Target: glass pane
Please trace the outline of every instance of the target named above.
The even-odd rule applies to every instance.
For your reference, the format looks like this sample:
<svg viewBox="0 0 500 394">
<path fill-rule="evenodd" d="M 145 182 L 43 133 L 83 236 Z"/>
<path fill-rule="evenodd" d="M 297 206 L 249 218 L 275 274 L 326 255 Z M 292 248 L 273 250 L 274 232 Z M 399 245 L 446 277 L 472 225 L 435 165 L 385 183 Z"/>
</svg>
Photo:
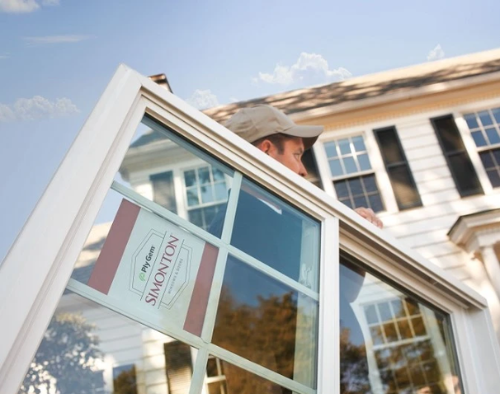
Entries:
<svg viewBox="0 0 500 394">
<path fill-rule="evenodd" d="M 466 121 L 469 128 L 470 129 L 478 128 L 479 126 L 477 122 L 476 115 L 473 113 L 463 116 Z"/>
<path fill-rule="evenodd" d="M 214 185 L 215 191 L 215 197 L 216 201 L 223 201 L 227 200 L 228 196 L 228 193 L 227 188 L 225 183 L 217 183 Z"/>
<path fill-rule="evenodd" d="M 402 150 L 398 141 L 398 137 L 396 129 L 394 127 L 390 127 L 385 129 L 375 130 L 377 137 L 379 147 L 385 163 L 388 164 L 400 163 L 401 162 L 406 161 L 403 154 Z"/>
<path fill-rule="evenodd" d="M 454 383 L 460 387 L 460 377 L 449 316 L 386 283 L 385 279 L 368 272 L 352 258 L 342 252 L 340 270 L 340 360 L 341 366 L 340 393 L 392 393 L 396 394 L 407 393 L 415 394 L 428 393 L 455 394 Z"/>
<path fill-rule="evenodd" d="M 452 116 L 447 116 L 445 117 L 432 120 L 434 121 L 435 128 L 445 152 L 445 153 L 449 153 L 457 151 L 461 151 L 465 149 L 462 139 L 460 135 L 454 119 Z"/>
<path fill-rule="evenodd" d="M 347 174 L 355 173 L 359 171 L 356 165 L 356 163 L 353 157 L 345 157 L 342 159 L 343 161 L 346 173 Z"/>
<path fill-rule="evenodd" d="M 325 149 L 327 157 L 330 158 L 338 157 L 337 156 L 337 146 L 335 141 L 331 141 L 333 142 L 328 142 L 324 144 Z"/>
<path fill-rule="evenodd" d="M 500 143 L 500 138 L 497 130 L 493 127 L 494 128 L 487 128 L 485 131 L 488 138 L 489 142 L 491 145 Z"/>
<path fill-rule="evenodd" d="M 311 288 L 316 290 L 318 281 L 320 224 L 275 196 L 245 179 L 239 197 L 231 240 L 231 244 L 237 248 L 285 275 Z"/>
<path fill-rule="evenodd" d="M 493 187 L 499 187 L 500 185 L 500 169 L 492 169 L 487 171 L 488 176 Z"/>
<path fill-rule="evenodd" d="M 375 212 L 379 212 L 384 210 L 384 206 L 382 202 L 382 200 L 379 194 L 374 194 L 376 195 L 369 195 L 368 197 L 369 203 L 369 207 Z"/>
<path fill-rule="evenodd" d="M 358 163 L 359 163 L 360 171 L 364 171 L 372 169 L 371 168 L 371 166 L 369 158 L 367 154 L 362 154 L 357 157 Z"/>
<path fill-rule="evenodd" d="M 478 113 L 478 115 L 479 117 L 484 128 L 485 127 L 493 124 L 493 122 L 490 115 L 488 111 L 482 111 Z"/>
<path fill-rule="evenodd" d="M 125 155 L 124 159 L 114 180 L 120 184 L 189 221 L 196 216 L 188 213 L 190 207 L 195 207 L 204 202 L 213 202 L 214 198 L 211 186 L 203 190 L 204 194 L 200 197 L 200 183 L 209 186 L 217 179 L 227 181 L 227 187 L 231 189 L 233 171 L 177 135 L 171 130 L 148 117 L 144 117 L 137 129 L 136 134 Z M 220 195 L 218 201 L 222 202 L 227 200 L 227 193 L 224 197 Z M 177 176 L 179 165 L 184 166 Z M 192 223 L 199 225 L 198 221 Z M 113 218 L 108 216 L 108 221 Z"/>
<path fill-rule="evenodd" d="M 214 201 L 214 196 L 213 187 L 210 185 L 205 185 L 200 187 L 202 204 L 203 203 L 209 203 Z"/>
<path fill-rule="evenodd" d="M 339 199 L 344 197 L 348 197 L 349 195 L 349 193 L 347 185 L 347 181 L 338 181 L 334 183 L 334 184 L 337 196 Z"/>
<path fill-rule="evenodd" d="M 339 159 L 333 159 L 335 160 L 330 160 L 329 162 L 331 173 L 332 176 L 334 177 L 339 176 L 344 174 L 341 164 Z"/>
<path fill-rule="evenodd" d="M 353 137 L 352 140 L 354 147 L 357 152 L 361 152 L 366 151 L 366 146 L 365 148 L 364 140 L 362 136 L 355 136 L 357 137 Z"/>
<path fill-rule="evenodd" d="M 338 144 L 340 149 L 341 155 L 344 155 L 352 153 L 351 150 L 350 144 L 350 140 L 348 139 L 341 139 L 337 141 Z"/>
<path fill-rule="evenodd" d="M 486 146 L 487 144 L 487 143 L 481 130 L 476 131 L 472 132 L 472 136 L 477 147 Z"/>
<path fill-rule="evenodd" d="M 497 124 L 500 124 L 500 108 L 495 108 L 491 110 L 493 116 Z"/>
<path fill-rule="evenodd" d="M 185 171 L 184 174 L 185 186 L 188 187 L 193 186 L 197 184 L 196 174 L 195 170 L 188 170 L 190 171 Z"/>
<path fill-rule="evenodd" d="M 208 393 L 213 394 L 291 394 L 291 391 L 283 387 L 250 372 L 242 369 L 226 361 L 219 361 L 223 366 L 224 371 L 224 376 L 216 381 L 213 379 L 207 378 L 205 381 L 208 387 Z M 177 393 L 180 394 L 188 394 L 187 393 Z"/>
<path fill-rule="evenodd" d="M 315 386 L 315 364 L 317 349 L 317 320 L 318 306 L 317 302 L 231 256 L 227 261 L 223 284 L 212 341 L 213 343 L 261 365 L 284 376 L 298 381 L 311 387 Z"/>
<path fill-rule="evenodd" d="M 412 178 L 411 174 L 407 165 L 396 166 L 387 170 L 389 175 L 398 206 L 401 210 L 421 206 L 420 197 Z"/>
<path fill-rule="evenodd" d="M 363 189 L 360 178 L 354 178 L 347 181 L 352 195 L 354 196 L 363 195 Z"/>
<path fill-rule="evenodd" d="M 449 157 L 449 161 L 456 184 L 461 196 L 465 196 L 482 193 L 482 188 L 473 166 L 466 152 L 463 152 Z"/>
<path fill-rule="evenodd" d="M 19 393 L 95 393 L 138 394 L 148 392 L 152 388 L 158 392 L 185 393 L 189 391 L 193 369 L 197 351 L 188 345 L 163 334 L 78 295 L 66 289 L 22 383 Z"/>
<path fill-rule="evenodd" d="M 199 168 L 198 171 L 199 181 L 201 185 L 209 184 L 211 181 L 210 176 L 210 172 L 208 167 L 201 167 L 203 168 Z"/>
</svg>

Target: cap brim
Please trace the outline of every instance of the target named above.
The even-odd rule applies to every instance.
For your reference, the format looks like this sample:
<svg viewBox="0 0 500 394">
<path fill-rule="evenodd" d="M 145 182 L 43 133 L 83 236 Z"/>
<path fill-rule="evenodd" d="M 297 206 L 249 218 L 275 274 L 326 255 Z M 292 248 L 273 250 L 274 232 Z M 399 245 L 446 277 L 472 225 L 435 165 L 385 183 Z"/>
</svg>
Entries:
<svg viewBox="0 0 500 394">
<path fill-rule="evenodd" d="M 304 146 L 306 150 L 312 147 L 312 146 L 316 141 L 318 137 L 324 130 L 324 126 L 304 125 L 296 125 L 282 132 L 285 134 L 297 137 L 303 138 Z"/>
</svg>

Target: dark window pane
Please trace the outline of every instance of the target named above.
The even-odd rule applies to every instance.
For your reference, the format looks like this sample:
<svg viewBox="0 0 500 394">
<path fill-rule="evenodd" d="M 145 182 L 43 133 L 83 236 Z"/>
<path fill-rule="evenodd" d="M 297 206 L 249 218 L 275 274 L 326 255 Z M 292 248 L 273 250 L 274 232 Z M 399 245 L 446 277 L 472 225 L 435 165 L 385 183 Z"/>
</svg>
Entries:
<svg viewBox="0 0 500 394">
<path fill-rule="evenodd" d="M 398 326 L 401 337 L 402 340 L 412 338 L 413 336 L 410 328 L 409 323 L 407 319 L 402 320 L 398 321 Z"/>
<path fill-rule="evenodd" d="M 472 132 L 472 136 L 477 147 L 487 146 L 487 142 L 485 139 L 483 134 L 481 130 L 476 131 Z"/>
<path fill-rule="evenodd" d="M 485 127 L 493 124 L 493 122 L 490 115 L 488 111 L 482 111 L 478 113 L 478 115 L 479 117 L 483 126 Z"/>
<path fill-rule="evenodd" d="M 453 116 L 449 115 L 444 117 L 432 119 L 432 123 L 451 172 L 457 189 L 462 197 L 483 193 L 479 180 L 471 161 L 466 151 L 458 129 L 455 123 Z"/>
<path fill-rule="evenodd" d="M 348 197 L 349 195 L 349 193 L 347 185 L 347 181 L 339 181 L 334 183 L 335 188 L 337 196 L 340 200 L 340 198 Z"/>
<path fill-rule="evenodd" d="M 500 164 L 500 149 L 496 149 L 491 151 L 492 152 L 494 159 L 495 157 L 496 165 L 499 166 Z"/>
<path fill-rule="evenodd" d="M 354 178 L 347 181 L 351 192 L 353 196 L 357 196 L 358 195 L 363 194 L 363 189 L 362 187 L 360 178 Z"/>
<path fill-rule="evenodd" d="M 500 185 L 500 177 L 499 170 L 497 169 L 493 169 L 487 171 L 488 176 L 493 187 L 499 187 Z"/>
<path fill-rule="evenodd" d="M 405 298 L 405 304 L 408 311 L 409 315 L 416 315 L 420 314 L 420 310 L 418 304 L 414 301 L 407 298 L 406 300 Z"/>
<path fill-rule="evenodd" d="M 214 357 L 210 358 L 209 358 L 207 362 L 207 367 L 206 369 L 208 378 L 209 377 L 214 377 L 219 375 L 217 368 L 217 362 L 216 358 L 212 358 Z"/>
<path fill-rule="evenodd" d="M 379 212 L 383 210 L 384 210 L 384 206 L 382 202 L 382 200 L 379 194 L 374 194 L 376 195 L 372 195 L 368 196 L 369 202 L 369 207 L 375 212 Z"/>
<path fill-rule="evenodd" d="M 389 127 L 391 128 L 377 130 L 375 131 L 377 138 L 380 150 L 382 154 L 384 161 L 386 165 L 391 164 L 398 163 L 406 160 L 404 156 L 403 152 L 399 144 L 397 133 L 395 127 Z"/>
<path fill-rule="evenodd" d="M 401 210 L 416 207 L 422 205 L 419 195 L 407 165 L 390 168 L 389 167 L 388 172 L 396 199 L 398 206 Z"/>
<path fill-rule="evenodd" d="M 492 127 L 494 128 L 489 128 L 485 130 L 490 144 L 492 145 L 495 144 L 500 143 L 500 138 L 496 128 Z"/>
<path fill-rule="evenodd" d="M 189 220 L 192 223 L 198 226 L 203 228 L 203 224 L 202 209 L 196 209 L 188 212 Z"/>
<path fill-rule="evenodd" d="M 388 342 L 393 342 L 398 340 L 398 337 L 395 324 L 391 322 L 391 323 L 384 324 L 384 331 Z"/>
<path fill-rule="evenodd" d="M 354 197 L 353 200 L 355 209 L 356 208 L 364 207 L 368 207 L 368 204 L 367 200 L 365 196 L 362 196 L 358 197 Z"/>
<path fill-rule="evenodd" d="M 465 148 L 454 119 L 452 116 L 445 116 L 447 117 L 432 119 L 442 146 L 445 153 L 450 153 L 456 151 L 463 151 Z"/>
<path fill-rule="evenodd" d="M 469 128 L 470 129 L 478 128 L 479 126 L 477 122 L 476 116 L 473 112 L 472 114 L 468 114 L 464 116 L 464 118 L 466 121 Z"/>
<path fill-rule="evenodd" d="M 364 185 L 365 189 L 368 193 L 373 192 L 378 192 L 378 188 L 376 183 L 375 176 L 373 175 L 367 175 L 362 178 L 363 180 Z"/>
<path fill-rule="evenodd" d="M 496 166 L 495 165 L 495 164 L 493 156 L 491 152 L 491 151 L 480 152 L 480 157 L 484 167 L 486 168 L 484 169 L 489 169 Z"/>
<path fill-rule="evenodd" d="M 455 175 L 455 181 L 461 195 L 464 196 L 482 193 L 482 188 L 473 166 L 466 152 L 461 152 L 463 153 L 456 154 L 449 157 L 450 168 Z"/>
<path fill-rule="evenodd" d="M 416 318 L 412 318 L 412 323 L 414 331 L 416 336 L 422 336 L 426 335 L 426 330 L 423 321 L 421 317 L 414 317 Z"/>
<path fill-rule="evenodd" d="M 353 203 L 350 198 L 347 198 L 343 199 L 339 199 L 340 203 L 341 202 L 350 208 L 352 209 L 356 208 L 353 205 Z"/>
</svg>

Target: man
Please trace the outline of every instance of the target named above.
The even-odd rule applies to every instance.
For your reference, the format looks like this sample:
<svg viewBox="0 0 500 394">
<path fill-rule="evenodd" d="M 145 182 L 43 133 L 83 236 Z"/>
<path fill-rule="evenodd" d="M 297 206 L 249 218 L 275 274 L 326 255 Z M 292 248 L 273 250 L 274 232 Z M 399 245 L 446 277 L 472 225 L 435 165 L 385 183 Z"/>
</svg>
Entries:
<svg viewBox="0 0 500 394">
<path fill-rule="evenodd" d="M 213 338 L 214 343 L 291 379 L 297 379 L 295 370 L 300 369 L 300 362 L 307 362 L 308 358 L 295 360 L 297 319 L 297 294 L 289 289 L 257 272 L 229 256 L 227 262 L 223 288 Z M 302 260 L 303 222 L 294 212 L 288 211 L 285 205 L 273 204 L 271 200 L 255 191 L 242 188 L 239 198 L 230 244 L 296 281 L 301 281 L 301 266 L 308 263 Z M 277 161 L 303 177 L 308 174 L 302 160 L 303 153 L 312 146 L 323 131 L 323 127 L 297 125 L 281 111 L 269 105 L 261 105 L 240 110 L 227 121 L 226 127 Z M 340 273 L 345 282 L 341 290 L 341 327 L 345 327 L 353 334 L 362 337 L 361 330 L 349 305 L 356 297 L 361 287 L 364 273 L 352 268 L 342 267 Z M 244 393 L 254 391 L 250 383 L 254 379 L 242 373 L 232 373 L 229 366 L 226 375 L 229 393 L 235 392 Z M 357 208 L 356 212 L 381 229 L 382 223 L 370 208 Z M 226 210 L 222 210 L 211 226 L 209 232 L 220 237 Z M 272 390 L 260 390 L 266 392 L 289 393 L 276 387 Z M 367 371 L 365 357 L 359 359 L 363 371 Z M 259 349 L 260 339 L 268 339 L 268 345 Z M 277 316 L 273 319 L 261 319 L 253 317 L 268 315 Z M 264 309 L 270 300 L 277 310 Z M 352 366 L 342 361 L 343 368 L 352 370 Z M 232 332 L 223 331 L 218 327 L 230 327 Z M 367 372 L 363 372 L 363 377 L 367 383 Z M 284 321 L 278 318 L 283 315 L 288 316 Z"/>
<path fill-rule="evenodd" d="M 312 146 L 323 131 L 323 126 L 296 125 L 291 119 L 278 109 L 268 105 L 258 105 L 254 107 L 242 109 L 233 115 L 226 123 L 226 127 L 299 175 L 305 177 L 307 172 L 302 160 L 303 153 Z M 377 217 L 371 208 L 360 207 L 355 209 L 358 214 L 379 228 L 383 228 L 383 223 Z"/>
</svg>

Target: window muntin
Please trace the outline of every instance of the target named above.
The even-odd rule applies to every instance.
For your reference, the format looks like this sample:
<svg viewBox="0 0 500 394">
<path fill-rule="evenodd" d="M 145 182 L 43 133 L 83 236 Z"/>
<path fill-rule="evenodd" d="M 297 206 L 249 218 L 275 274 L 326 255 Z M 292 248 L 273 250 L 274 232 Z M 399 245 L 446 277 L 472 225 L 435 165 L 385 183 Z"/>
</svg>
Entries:
<svg viewBox="0 0 500 394">
<path fill-rule="evenodd" d="M 482 163 L 493 187 L 500 187 L 500 107 L 466 114 L 464 116 L 476 146 Z"/>
<path fill-rule="evenodd" d="M 370 161 L 364 139 L 361 135 L 331 141 L 324 143 L 325 150 L 328 160 L 331 175 L 338 200 L 351 208 L 367 207 L 372 209 L 376 212 L 384 210 L 382 199 Z"/>
<path fill-rule="evenodd" d="M 450 319 L 448 315 L 424 303 L 414 296 L 398 289 L 380 276 L 367 271 L 349 255 L 342 253 L 341 257 L 340 276 L 340 299 L 341 355 L 346 354 L 341 359 L 341 393 L 367 392 L 399 394 L 412 393 L 437 393 L 456 394 L 455 387 L 460 387 L 460 376 L 457 363 L 457 358 L 452 336 Z"/>
<path fill-rule="evenodd" d="M 379 147 L 393 190 L 399 210 L 403 210 L 422 206 L 420 196 L 399 138 L 395 127 L 389 127 L 375 130 L 374 131 Z"/>
<path fill-rule="evenodd" d="M 484 194 L 478 177 L 464 144 L 454 119 L 452 115 L 445 116 L 431 119 L 432 124 L 436 133 L 437 137 L 458 191 L 461 197 L 472 196 L 470 195 Z"/>
</svg>

